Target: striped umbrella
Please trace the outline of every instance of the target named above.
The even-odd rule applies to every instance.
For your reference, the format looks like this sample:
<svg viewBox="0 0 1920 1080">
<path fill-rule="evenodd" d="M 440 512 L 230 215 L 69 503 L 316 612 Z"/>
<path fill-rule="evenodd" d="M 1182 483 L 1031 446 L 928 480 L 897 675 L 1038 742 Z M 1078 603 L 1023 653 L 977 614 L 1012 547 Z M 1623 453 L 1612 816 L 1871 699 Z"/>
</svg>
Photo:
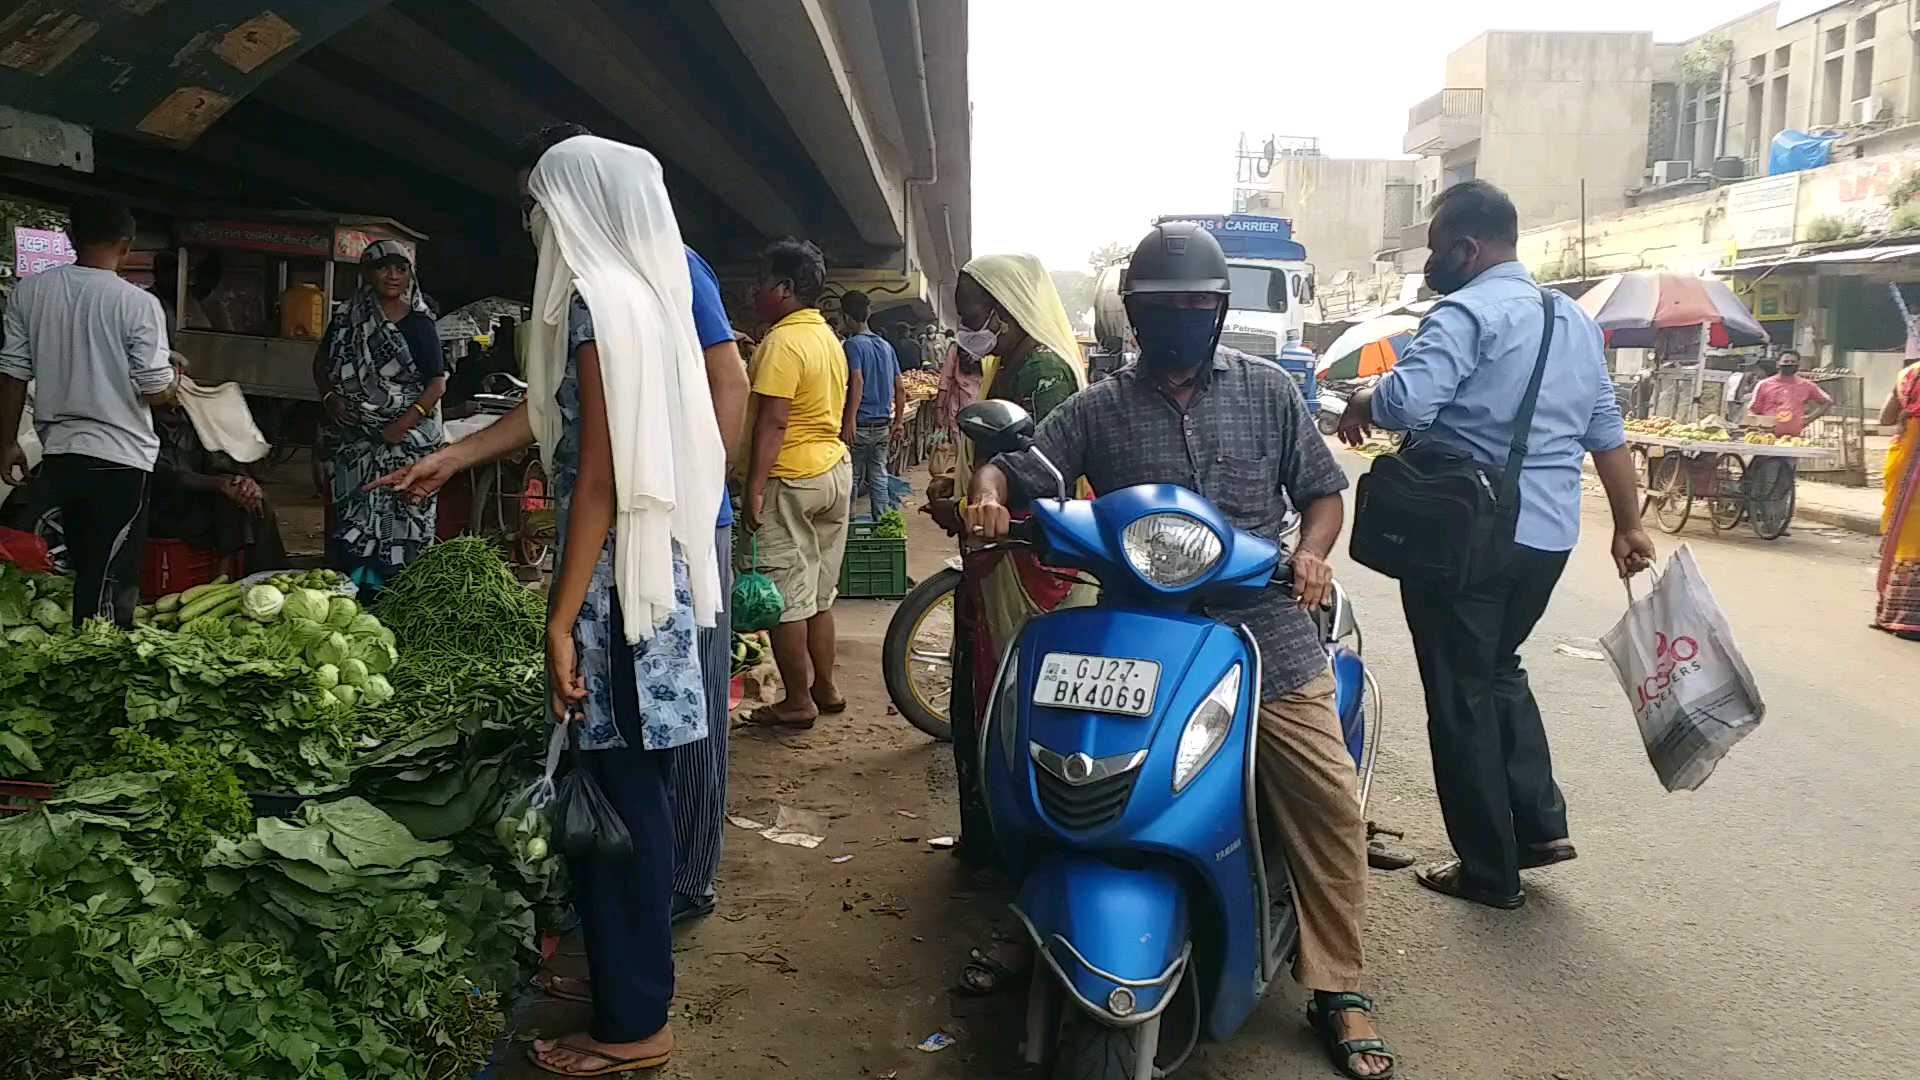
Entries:
<svg viewBox="0 0 1920 1080">
<path fill-rule="evenodd" d="M 1751 313 L 1723 281 L 1664 271 L 1636 271 L 1614 275 L 1602 281 L 1577 300 L 1606 334 L 1609 347 L 1653 348 L 1658 329 L 1710 325 L 1709 344 L 1718 347 L 1764 345 L 1769 337 Z"/>
<path fill-rule="evenodd" d="M 1319 379 L 1347 380 L 1381 374 L 1391 369 L 1410 345 L 1420 320 L 1412 315 L 1393 314 L 1374 317 L 1351 327 L 1331 344 L 1317 366 L 1316 373 Z"/>
</svg>

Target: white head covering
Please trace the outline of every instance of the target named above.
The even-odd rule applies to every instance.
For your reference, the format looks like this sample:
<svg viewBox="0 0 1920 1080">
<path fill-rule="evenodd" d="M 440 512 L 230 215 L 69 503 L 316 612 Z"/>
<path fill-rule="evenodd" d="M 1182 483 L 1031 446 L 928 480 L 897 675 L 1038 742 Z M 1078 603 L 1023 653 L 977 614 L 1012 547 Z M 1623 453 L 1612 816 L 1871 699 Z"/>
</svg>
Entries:
<svg viewBox="0 0 1920 1080">
<path fill-rule="evenodd" d="M 691 313 L 691 291 L 686 254 L 657 159 L 637 148 L 590 135 L 559 142 L 541 157 L 528 182 L 537 205 L 530 219 L 539 252 L 526 368 L 530 419 L 549 470 L 562 426 L 554 396 L 566 370 L 569 299 L 577 291 L 592 313 L 613 458 L 616 538 L 613 571 L 629 643 L 648 637 L 675 605 L 671 544 L 679 544 L 689 566 L 697 625 L 713 627 L 720 600 L 713 525 L 724 484 L 724 455 Z"/>
</svg>

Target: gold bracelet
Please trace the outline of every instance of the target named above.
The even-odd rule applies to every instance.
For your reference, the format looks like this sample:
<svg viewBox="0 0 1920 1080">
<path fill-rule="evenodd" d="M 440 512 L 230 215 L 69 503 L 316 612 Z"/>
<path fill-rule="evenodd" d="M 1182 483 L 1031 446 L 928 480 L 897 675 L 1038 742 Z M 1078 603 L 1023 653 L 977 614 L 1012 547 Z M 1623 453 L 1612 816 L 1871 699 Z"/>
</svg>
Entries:
<svg viewBox="0 0 1920 1080">
<path fill-rule="evenodd" d="M 416 402 L 411 406 L 423 419 L 428 417 L 428 413 Z"/>
</svg>

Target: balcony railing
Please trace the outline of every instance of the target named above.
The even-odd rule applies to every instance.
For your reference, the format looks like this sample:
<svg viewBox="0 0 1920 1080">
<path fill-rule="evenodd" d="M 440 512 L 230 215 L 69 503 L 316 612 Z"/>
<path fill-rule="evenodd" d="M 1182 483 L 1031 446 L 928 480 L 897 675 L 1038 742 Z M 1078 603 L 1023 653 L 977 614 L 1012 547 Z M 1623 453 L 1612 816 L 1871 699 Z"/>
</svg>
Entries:
<svg viewBox="0 0 1920 1080">
<path fill-rule="evenodd" d="M 1440 153 L 1479 139 L 1484 105 L 1484 90 L 1476 88 L 1448 88 L 1410 107 L 1408 128 L 1403 141 L 1403 151 L 1410 153 Z"/>
</svg>

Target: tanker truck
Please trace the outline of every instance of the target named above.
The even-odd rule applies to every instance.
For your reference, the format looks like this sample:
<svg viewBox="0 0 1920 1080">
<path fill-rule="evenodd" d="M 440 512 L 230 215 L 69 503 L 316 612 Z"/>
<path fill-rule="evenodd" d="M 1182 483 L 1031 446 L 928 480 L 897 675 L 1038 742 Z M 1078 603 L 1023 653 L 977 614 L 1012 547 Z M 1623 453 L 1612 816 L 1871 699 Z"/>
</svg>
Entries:
<svg viewBox="0 0 1920 1080">
<path fill-rule="evenodd" d="M 1291 219 L 1245 214 L 1214 215 L 1187 214 L 1159 216 L 1154 223 L 1189 222 L 1200 225 L 1216 238 L 1228 259 L 1231 290 L 1228 313 L 1221 344 L 1275 362 L 1294 378 L 1312 412 L 1318 408 L 1313 354 L 1301 344 L 1308 310 L 1314 295 L 1314 273 L 1303 246 L 1293 239 Z M 1096 280 L 1095 313 L 1096 348 L 1089 362 L 1093 377 L 1102 377 L 1133 358 L 1131 337 L 1119 291 L 1125 264 L 1104 267 Z"/>
</svg>

